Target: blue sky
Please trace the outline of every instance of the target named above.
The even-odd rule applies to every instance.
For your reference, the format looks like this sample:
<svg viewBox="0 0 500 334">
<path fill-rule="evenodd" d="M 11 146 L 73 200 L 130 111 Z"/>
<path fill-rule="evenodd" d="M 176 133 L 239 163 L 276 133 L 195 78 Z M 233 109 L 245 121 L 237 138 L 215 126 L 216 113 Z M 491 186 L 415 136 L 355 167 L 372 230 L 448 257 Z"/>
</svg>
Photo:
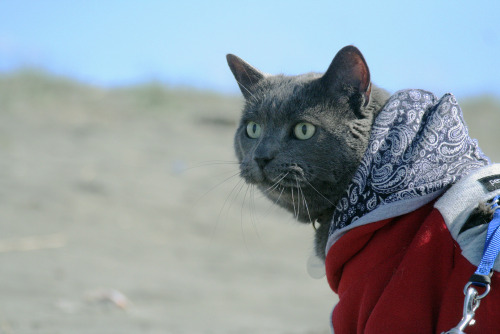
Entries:
<svg viewBox="0 0 500 334">
<path fill-rule="evenodd" d="M 160 80 L 168 84 L 193 86 L 198 88 L 234 93 L 239 92 L 225 61 L 225 53 L 234 53 L 265 72 L 295 74 L 313 71 L 324 72 L 337 51 L 345 45 L 354 44 L 363 52 L 370 68 L 373 82 L 393 92 L 405 88 L 424 88 L 439 94 L 450 91 L 460 96 L 489 93 L 500 96 L 500 21 L 500 0 L 453 1 L 426 0 L 422 1 L 260 1 L 215 0 L 207 1 L 50 1 L 0 0 L 0 72 L 26 66 L 36 66 L 90 83 L 106 86 L 120 86 L 151 80 Z"/>
</svg>

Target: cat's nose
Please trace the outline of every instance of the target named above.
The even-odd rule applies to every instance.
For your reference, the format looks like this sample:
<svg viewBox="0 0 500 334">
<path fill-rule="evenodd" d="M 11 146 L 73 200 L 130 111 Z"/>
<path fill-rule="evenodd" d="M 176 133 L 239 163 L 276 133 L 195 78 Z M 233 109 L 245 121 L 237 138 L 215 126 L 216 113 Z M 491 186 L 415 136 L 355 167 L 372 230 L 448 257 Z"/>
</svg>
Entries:
<svg viewBox="0 0 500 334">
<path fill-rule="evenodd" d="M 255 157 L 254 159 L 261 170 L 265 168 L 264 167 L 274 158 L 262 157 Z"/>
<path fill-rule="evenodd" d="M 261 170 L 262 170 L 275 158 L 278 153 L 280 148 L 279 143 L 276 138 L 272 137 L 264 137 L 258 147 L 255 150 L 253 156 L 254 160 Z"/>
</svg>

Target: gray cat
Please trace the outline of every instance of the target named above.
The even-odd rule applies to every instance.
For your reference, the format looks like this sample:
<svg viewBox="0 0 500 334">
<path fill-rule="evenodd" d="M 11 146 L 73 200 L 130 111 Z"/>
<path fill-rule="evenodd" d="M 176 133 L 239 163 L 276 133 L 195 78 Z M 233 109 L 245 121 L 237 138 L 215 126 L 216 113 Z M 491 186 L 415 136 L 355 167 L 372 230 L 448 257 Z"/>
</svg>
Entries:
<svg viewBox="0 0 500 334">
<path fill-rule="evenodd" d="M 315 249 L 318 256 L 324 260 L 329 225 L 335 206 L 354 174 L 366 149 L 373 121 L 389 97 L 389 93 L 371 83 L 369 69 L 361 52 L 355 46 L 346 46 L 338 52 L 325 74 L 311 73 L 297 76 L 269 75 L 263 73 L 234 55 L 227 55 L 227 61 L 245 98 L 245 104 L 241 121 L 235 135 L 234 147 L 240 164 L 241 175 L 247 183 L 256 185 L 269 199 L 294 214 L 299 221 L 306 223 L 319 223 L 315 238 Z"/>
<path fill-rule="evenodd" d="M 227 60 L 245 98 L 241 121 L 235 135 L 234 146 L 240 165 L 240 174 L 247 183 L 255 185 L 273 202 L 293 213 L 300 222 L 316 224 L 315 248 L 317 256 L 325 261 L 327 279 L 333 291 L 339 294 L 340 300 L 332 313 L 332 329 L 339 333 L 401 333 L 441 332 L 456 324 L 461 314 L 462 285 L 479 264 L 494 206 L 490 200 L 500 201 L 500 164 L 494 164 L 482 153 L 476 141 L 470 138 L 457 101 L 452 94 L 446 94 L 440 99 L 423 90 L 403 90 L 392 95 L 371 83 L 369 70 L 364 58 L 357 48 L 349 46 L 340 49 L 325 74 L 312 73 L 296 76 L 272 75 L 264 74 L 234 55 L 228 55 Z M 468 282 L 477 287 L 500 285 L 500 260 L 492 270 L 494 262 L 487 258 L 489 267 L 472 276 Z M 477 333 L 490 333 L 500 327 L 499 319 L 484 312 L 477 315 Z M 486 309 L 499 309 L 500 292 L 481 304 L 491 303 Z M 467 294 L 479 293 L 474 288 L 467 285 Z"/>
</svg>

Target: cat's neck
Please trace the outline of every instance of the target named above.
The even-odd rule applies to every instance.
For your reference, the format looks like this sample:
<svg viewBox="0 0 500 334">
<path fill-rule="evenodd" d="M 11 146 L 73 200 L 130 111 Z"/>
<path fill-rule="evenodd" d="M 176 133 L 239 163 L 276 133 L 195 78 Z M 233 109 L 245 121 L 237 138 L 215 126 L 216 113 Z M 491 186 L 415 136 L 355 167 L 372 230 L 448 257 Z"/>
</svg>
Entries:
<svg viewBox="0 0 500 334">
<path fill-rule="evenodd" d="M 315 236 L 315 249 L 317 256 L 324 260 L 326 256 L 325 252 L 332 216 L 335 208 L 333 206 L 326 209 L 316 216 L 315 220 L 318 224 Z M 369 104 L 364 108 L 363 113 L 372 115 L 371 126 L 377 116 L 383 108 L 390 97 L 390 93 L 383 89 L 372 84 L 370 99 Z M 333 199 L 332 203 L 336 203 L 347 188 L 347 186 L 338 193 L 338 198 Z M 350 183 L 350 179 L 348 184 Z"/>
</svg>

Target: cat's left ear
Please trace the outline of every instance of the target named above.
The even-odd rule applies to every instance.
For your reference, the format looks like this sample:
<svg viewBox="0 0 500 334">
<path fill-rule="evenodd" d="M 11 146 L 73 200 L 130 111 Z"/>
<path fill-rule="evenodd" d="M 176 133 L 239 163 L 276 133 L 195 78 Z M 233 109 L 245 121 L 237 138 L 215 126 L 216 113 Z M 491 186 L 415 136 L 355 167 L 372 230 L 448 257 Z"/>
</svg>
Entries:
<svg viewBox="0 0 500 334">
<path fill-rule="evenodd" d="M 369 103 L 371 91 L 370 78 L 370 73 L 366 62 L 361 52 L 355 47 L 351 45 L 343 48 L 337 53 L 327 71 L 321 79 L 324 85 L 326 85 L 329 91 L 334 92 L 346 91 L 349 93 L 359 93 L 363 99 L 362 104 L 363 108 Z"/>
<path fill-rule="evenodd" d="M 228 54 L 226 58 L 229 66 L 245 98 L 250 98 L 253 94 L 253 90 L 256 84 L 265 77 L 265 74 L 261 72 L 257 69 L 253 67 L 240 58 L 234 55 Z"/>
</svg>

